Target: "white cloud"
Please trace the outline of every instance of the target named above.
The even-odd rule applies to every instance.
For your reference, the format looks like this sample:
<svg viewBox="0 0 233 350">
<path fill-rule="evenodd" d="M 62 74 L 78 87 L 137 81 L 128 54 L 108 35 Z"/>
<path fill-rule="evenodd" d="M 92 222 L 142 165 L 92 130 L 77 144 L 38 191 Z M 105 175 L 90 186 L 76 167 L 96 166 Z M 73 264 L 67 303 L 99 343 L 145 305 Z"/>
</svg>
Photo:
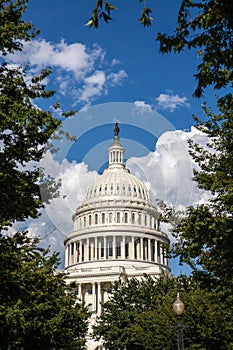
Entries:
<svg viewBox="0 0 233 350">
<path fill-rule="evenodd" d="M 128 77 L 126 72 L 123 70 L 118 71 L 120 72 L 115 73 L 111 73 L 107 76 L 107 80 L 108 80 L 111 86 L 120 85 L 124 79 L 126 79 Z"/>
<path fill-rule="evenodd" d="M 183 107 L 189 108 L 190 106 L 190 105 L 187 100 L 187 97 L 181 97 L 179 96 L 180 95 L 168 93 L 170 94 L 161 93 L 156 99 L 158 107 L 158 109 L 163 110 L 170 110 L 172 113 L 175 109 Z"/>
<path fill-rule="evenodd" d="M 13 64 L 18 64 L 22 65 L 29 64 L 31 68 L 30 74 L 39 72 L 46 67 L 51 67 L 53 70 L 53 76 L 55 76 L 56 83 L 59 87 L 59 92 L 63 95 L 71 95 L 77 103 L 88 103 L 101 94 L 106 94 L 110 86 L 120 85 L 127 76 L 125 70 L 117 70 L 116 63 L 119 63 L 116 58 L 109 62 L 105 59 L 105 51 L 96 44 L 91 49 L 81 43 L 75 43 L 69 44 L 63 40 L 58 43 L 49 42 L 44 39 L 40 39 L 24 43 L 24 47 L 23 51 L 8 55 L 8 61 Z"/>
<path fill-rule="evenodd" d="M 153 111 L 153 107 L 149 104 L 148 104 L 144 101 L 135 101 L 134 104 L 135 108 L 134 109 L 135 113 L 140 114 L 142 114 L 146 112 L 151 112 Z"/>
<path fill-rule="evenodd" d="M 193 168 L 197 167 L 188 152 L 188 147 L 187 140 L 190 138 L 202 145 L 206 145 L 208 141 L 207 136 L 196 129 L 197 128 L 192 127 L 191 131 L 187 132 L 179 130 L 166 132 L 158 139 L 155 152 L 150 152 L 147 156 L 139 158 L 135 157 L 128 160 L 127 165 L 131 172 L 138 175 L 148 186 L 151 190 L 151 195 L 154 202 L 157 199 L 162 200 L 171 205 L 176 206 L 177 210 L 184 210 L 187 206 L 205 202 L 208 197 L 207 193 L 197 188 L 197 184 L 192 181 L 193 172 Z"/>
</svg>

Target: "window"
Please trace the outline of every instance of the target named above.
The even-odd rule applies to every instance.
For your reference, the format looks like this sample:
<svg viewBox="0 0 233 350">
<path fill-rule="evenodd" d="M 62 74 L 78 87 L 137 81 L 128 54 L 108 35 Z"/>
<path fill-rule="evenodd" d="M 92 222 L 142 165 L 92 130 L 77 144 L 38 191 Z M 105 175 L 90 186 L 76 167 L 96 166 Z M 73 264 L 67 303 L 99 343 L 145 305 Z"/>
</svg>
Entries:
<svg viewBox="0 0 233 350">
<path fill-rule="evenodd" d="M 142 223 L 142 215 L 143 214 L 139 213 L 138 220 L 139 225 L 143 224 Z"/>
<path fill-rule="evenodd" d="M 124 222 L 127 223 L 128 223 L 128 213 L 126 211 L 124 214 Z"/>
<path fill-rule="evenodd" d="M 89 225 L 91 225 L 91 220 L 92 222 L 91 217 L 91 215 L 89 215 L 89 220 L 88 218 L 89 222 Z"/>
<path fill-rule="evenodd" d="M 117 223 L 120 223 L 120 212 L 117 212 Z"/>
<path fill-rule="evenodd" d="M 120 187 L 118 182 L 117 187 L 117 194 L 121 193 L 120 192 Z"/>
<path fill-rule="evenodd" d="M 86 227 L 86 216 L 84 216 L 84 227 Z"/>
<path fill-rule="evenodd" d="M 145 226 L 147 226 L 147 215 L 145 213 L 145 217 L 144 220 L 145 218 L 144 224 L 145 222 Z"/>
<path fill-rule="evenodd" d="M 113 215 L 112 213 L 109 213 L 109 223 L 112 223 L 112 219 Z"/>
<path fill-rule="evenodd" d="M 105 223 L 105 213 L 102 213 L 102 223 Z"/>
<path fill-rule="evenodd" d="M 135 224 L 135 213 L 132 213 L 132 224 Z"/>
<path fill-rule="evenodd" d="M 98 214 L 95 214 L 95 224 L 98 224 Z"/>
<path fill-rule="evenodd" d="M 137 193 L 136 186 L 133 187 L 134 191 L 134 195 L 135 197 Z"/>
</svg>

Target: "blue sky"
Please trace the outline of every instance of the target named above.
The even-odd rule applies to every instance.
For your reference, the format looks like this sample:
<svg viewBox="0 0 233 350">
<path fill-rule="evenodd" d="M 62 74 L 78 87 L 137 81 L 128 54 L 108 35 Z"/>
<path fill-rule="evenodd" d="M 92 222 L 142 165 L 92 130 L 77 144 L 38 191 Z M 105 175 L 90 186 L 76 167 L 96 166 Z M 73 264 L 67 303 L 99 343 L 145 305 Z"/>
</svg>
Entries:
<svg viewBox="0 0 233 350">
<path fill-rule="evenodd" d="M 202 144 L 206 143 L 206 136 L 195 129 L 192 114 L 201 116 L 201 100 L 192 97 L 196 84 L 194 76 L 199 61 L 195 52 L 184 52 L 177 55 L 171 54 L 165 55 L 159 54 L 159 44 L 155 39 L 158 32 L 171 33 L 175 27 L 180 0 L 147 1 L 154 19 L 151 27 L 143 29 L 138 20 L 142 10 L 143 2 L 111 0 L 118 9 L 112 13 L 113 19 L 108 25 L 101 22 L 98 30 L 88 28 L 85 24 L 89 20 L 95 1 L 75 0 L 31 0 L 24 18 L 31 21 L 42 33 L 30 43 L 25 43 L 23 52 L 8 56 L 12 64 L 31 64 L 29 74 L 50 66 L 53 74 L 46 80 L 48 87 L 57 91 L 54 98 L 46 102 L 36 101 L 39 107 L 52 110 L 52 104 L 60 100 L 63 109 L 75 109 L 79 111 L 79 115 L 64 122 L 64 129 L 77 136 L 77 142 L 63 141 L 59 144 L 60 150 L 55 156 L 46 155 L 42 163 L 48 173 L 57 178 L 62 178 L 62 197 L 45 208 L 39 220 L 35 221 L 31 220 L 28 224 L 31 231 L 40 234 L 45 245 L 49 245 L 63 254 L 63 241 L 65 236 L 72 228 L 71 215 L 80 203 L 88 185 L 103 170 L 107 160 L 107 151 L 112 139 L 112 126 L 117 120 L 121 129 L 120 135 L 122 143 L 126 150 L 126 161 L 130 171 L 145 181 L 151 193 L 152 200 L 162 199 L 180 209 L 206 201 L 209 196 L 197 189 L 192 180 L 192 170 L 195 165 L 188 154 L 186 139 L 190 138 Z M 187 272 L 186 269 L 178 267 L 176 262 L 172 261 L 172 273 Z M 213 102 L 210 91 L 206 97 L 210 103 Z"/>
</svg>

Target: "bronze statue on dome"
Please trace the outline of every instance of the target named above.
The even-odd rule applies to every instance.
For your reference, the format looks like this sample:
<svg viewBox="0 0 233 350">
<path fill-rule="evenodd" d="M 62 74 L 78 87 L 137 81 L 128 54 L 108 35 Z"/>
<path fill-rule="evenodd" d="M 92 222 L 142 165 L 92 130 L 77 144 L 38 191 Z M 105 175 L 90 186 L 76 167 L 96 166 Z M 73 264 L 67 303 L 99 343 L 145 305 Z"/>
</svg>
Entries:
<svg viewBox="0 0 233 350">
<path fill-rule="evenodd" d="M 114 129 L 114 136 L 118 136 L 120 131 L 120 129 L 117 122 L 116 124 L 115 122 Z"/>
</svg>

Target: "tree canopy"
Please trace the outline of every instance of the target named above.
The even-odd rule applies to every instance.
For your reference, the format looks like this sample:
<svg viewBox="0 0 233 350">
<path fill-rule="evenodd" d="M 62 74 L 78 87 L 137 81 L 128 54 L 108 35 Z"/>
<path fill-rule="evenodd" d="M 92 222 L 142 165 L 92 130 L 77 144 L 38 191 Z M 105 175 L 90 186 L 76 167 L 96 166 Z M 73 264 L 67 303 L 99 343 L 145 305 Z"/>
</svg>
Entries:
<svg viewBox="0 0 233 350">
<path fill-rule="evenodd" d="M 227 298 L 221 291 L 216 290 L 214 294 L 210 288 L 200 288 L 200 283 L 183 276 L 176 278 L 169 276 L 163 276 L 157 279 L 145 276 L 143 280 L 131 279 L 126 282 L 126 284 L 116 283 L 113 288 L 113 292 L 109 300 L 102 307 L 103 311 L 101 317 L 97 320 L 97 324 L 94 328 L 94 334 L 97 339 L 103 339 L 104 345 L 108 350 L 134 350 L 150 350 L 154 349 L 173 350 L 177 349 L 176 339 L 177 327 L 177 321 L 172 306 L 176 297 L 178 291 L 185 306 L 185 310 L 182 319 L 182 324 L 184 336 L 185 349 L 203 349 L 208 350 L 225 349 L 232 349 L 232 321 L 231 317 L 232 307 L 230 304 L 233 298 L 229 295 Z"/>
<path fill-rule="evenodd" d="M 14 237 L 0 236 L 0 268 L 1 272 L 0 287 L 0 349 L 9 350 L 26 349 L 50 350 L 55 349 L 66 350 L 75 349 L 80 350 L 85 348 L 85 337 L 88 326 L 87 322 L 88 318 L 88 314 L 87 310 L 81 303 L 77 303 L 77 299 L 65 282 L 65 278 L 64 274 L 58 271 L 59 262 L 57 253 L 52 254 L 47 250 L 38 247 L 38 239 L 29 239 L 25 233 L 17 233 Z"/>
<path fill-rule="evenodd" d="M 51 137 L 61 124 L 61 121 L 54 116 L 50 111 L 45 111 L 38 108 L 35 102 L 41 99 L 48 99 L 54 95 L 54 91 L 47 90 L 44 82 L 46 78 L 50 73 L 50 69 L 45 69 L 37 75 L 33 76 L 28 74 L 28 67 L 22 67 L 15 65 L 9 65 L 7 61 L 8 54 L 23 50 L 24 42 L 32 40 L 38 32 L 34 27 L 32 23 L 23 21 L 22 16 L 27 7 L 28 0 L 19 0 L 15 1 L 0 1 L 0 17 L 1 21 L 0 36 L 0 51 L 2 55 L 0 61 L 0 138 L 0 185 L 1 189 L 0 212 L 0 228 L 5 227 L 17 220 L 23 220 L 29 217 L 36 217 L 38 214 L 38 209 L 42 206 L 41 189 L 45 191 L 46 195 L 44 199 L 49 200 L 54 193 L 56 193 L 58 185 L 54 183 L 50 177 L 44 177 L 43 170 L 39 168 L 39 163 Z M 58 108 L 59 104 L 53 107 Z"/>
</svg>

